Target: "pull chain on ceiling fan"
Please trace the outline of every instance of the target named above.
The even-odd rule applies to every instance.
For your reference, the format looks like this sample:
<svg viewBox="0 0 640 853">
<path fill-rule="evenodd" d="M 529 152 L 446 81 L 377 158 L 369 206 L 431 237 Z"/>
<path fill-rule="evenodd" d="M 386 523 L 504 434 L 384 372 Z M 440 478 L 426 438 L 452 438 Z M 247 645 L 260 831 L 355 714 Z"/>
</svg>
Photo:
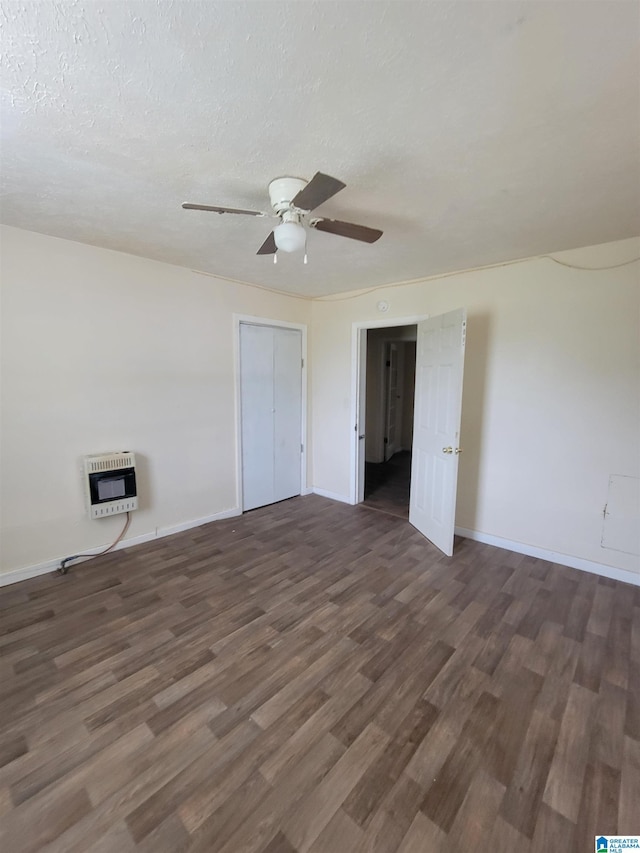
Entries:
<svg viewBox="0 0 640 853">
<path fill-rule="evenodd" d="M 309 182 L 299 178 L 283 177 L 271 181 L 268 190 L 273 213 L 243 209 L 186 203 L 181 206 L 185 209 L 202 210 L 221 214 L 225 213 L 263 217 L 278 217 L 281 223 L 275 227 L 258 250 L 257 255 L 275 255 L 278 250 L 288 253 L 298 251 L 306 247 L 306 234 L 305 225 L 316 230 L 372 244 L 381 237 L 383 232 L 377 229 L 351 223 L 319 217 L 309 217 L 310 212 L 329 199 L 346 186 L 343 182 L 318 171 Z"/>
</svg>

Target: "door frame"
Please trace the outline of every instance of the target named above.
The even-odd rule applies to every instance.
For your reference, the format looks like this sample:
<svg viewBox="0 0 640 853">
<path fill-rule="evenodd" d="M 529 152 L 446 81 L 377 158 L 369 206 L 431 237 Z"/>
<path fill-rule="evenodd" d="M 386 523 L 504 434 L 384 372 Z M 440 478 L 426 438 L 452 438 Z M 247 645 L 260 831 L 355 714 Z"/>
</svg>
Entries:
<svg viewBox="0 0 640 853">
<path fill-rule="evenodd" d="M 405 317 L 376 320 L 359 321 L 352 323 L 351 372 L 351 391 L 350 424 L 351 436 L 350 449 L 350 481 L 349 502 L 356 505 L 364 499 L 358 495 L 362 472 L 359 465 L 358 442 L 358 412 L 366 412 L 366 386 L 364 392 L 364 396 L 362 400 L 359 393 L 361 370 L 366 375 L 366 334 L 369 329 L 392 328 L 400 326 L 413 325 L 430 318 L 427 313 Z M 363 362 L 361 364 L 361 352 Z"/>
<path fill-rule="evenodd" d="M 236 485 L 236 504 L 241 514 L 243 510 L 242 469 L 242 424 L 241 401 L 240 346 L 240 328 L 242 324 L 297 330 L 301 332 L 302 365 L 301 370 L 301 431 L 300 442 L 302 446 L 302 451 L 300 455 L 300 473 L 301 495 L 309 494 L 311 490 L 307 483 L 307 460 L 308 456 L 307 427 L 307 367 L 308 363 L 307 348 L 307 325 L 261 317 L 233 313 L 234 398 L 234 408 L 236 447 L 235 473 Z"/>
</svg>

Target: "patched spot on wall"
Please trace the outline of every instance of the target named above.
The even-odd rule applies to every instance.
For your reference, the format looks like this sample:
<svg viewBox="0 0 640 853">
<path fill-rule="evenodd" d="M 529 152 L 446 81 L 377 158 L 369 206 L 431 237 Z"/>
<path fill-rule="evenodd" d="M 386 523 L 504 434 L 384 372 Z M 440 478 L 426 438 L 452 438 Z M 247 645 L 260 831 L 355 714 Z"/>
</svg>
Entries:
<svg viewBox="0 0 640 853">
<path fill-rule="evenodd" d="M 640 555 L 640 478 L 622 475 L 611 475 L 609 479 L 609 486 L 608 497 L 603 514 L 602 547 L 635 555 Z"/>
</svg>

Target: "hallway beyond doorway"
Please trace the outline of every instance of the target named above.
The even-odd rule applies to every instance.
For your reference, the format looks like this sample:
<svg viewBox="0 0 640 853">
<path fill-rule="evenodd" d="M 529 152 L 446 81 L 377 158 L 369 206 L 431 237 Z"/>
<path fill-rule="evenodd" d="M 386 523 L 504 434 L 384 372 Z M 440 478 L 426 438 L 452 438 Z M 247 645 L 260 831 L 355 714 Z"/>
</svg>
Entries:
<svg viewBox="0 0 640 853">
<path fill-rule="evenodd" d="M 410 484 L 411 472 L 411 451 L 401 451 L 386 462 L 380 463 L 366 463 L 365 472 L 365 494 L 363 506 L 406 519 L 409 515 Z"/>
</svg>

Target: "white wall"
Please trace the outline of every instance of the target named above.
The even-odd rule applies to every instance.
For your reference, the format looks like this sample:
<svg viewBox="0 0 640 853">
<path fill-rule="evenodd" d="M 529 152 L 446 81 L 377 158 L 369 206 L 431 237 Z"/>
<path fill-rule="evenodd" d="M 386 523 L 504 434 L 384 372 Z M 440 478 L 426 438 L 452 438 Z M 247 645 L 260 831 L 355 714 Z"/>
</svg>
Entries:
<svg viewBox="0 0 640 853">
<path fill-rule="evenodd" d="M 128 539 L 237 508 L 233 312 L 305 324 L 310 318 L 310 302 L 205 276 L 154 261 L 11 228 L 2 228 L 2 304 L 1 537 L 0 564 L 3 572 L 29 566 L 109 543 L 123 524 L 124 516 L 91 521 L 86 512 L 78 462 L 84 454 L 123 449 L 135 450 L 139 466 L 140 509 L 133 514 Z"/>
<path fill-rule="evenodd" d="M 610 474 L 640 476 L 640 285 L 638 264 L 604 272 L 571 271 L 544 259 L 394 287 L 338 301 L 305 301 L 227 282 L 149 260 L 10 228 L 2 228 L 2 392 L 0 462 L 0 565 L 6 573 L 110 542 L 124 517 L 91 522 L 86 515 L 78 464 L 82 454 L 122 448 L 136 450 L 140 463 L 141 509 L 133 514 L 130 539 L 236 508 L 233 312 L 311 325 L 310 402 L 314 487 L 349 498 L 353 425 L 350 372 L 353 322 L 381 320 L 375 304 L 383 298 L 390 302 L 389 319 L 439 313 L 465 304 L 469 313 L 457 524 L 465 528 L 624 569 L 638 571 L 637 558 L 601 547 L 602 518 Z M 559 258 L 591 266 L 612 264 L 640 255 L 640 239 L 564 253 Z"/>
<path fill-rule="evenodd" d="M 349 298 L 318 300 L 312 306 L 313 344 L 311 361 L 314 392 L 314 486 L 349 499 L 351 478 L 352 404 L 351 368 L 353 323 L 382 319 L 375 306 L 382 298 L 390 303 L 388 319 L 424 314 L 435 315 L 464 305 L 468 310 L 468 323 L 459 486 L 457 526 L 617 568 L 638 571 L 638 558 L 601 547 L 603 513 L 611 473 L 640 477 L 640 264 L 597 272 L 568 269 L 544 258 L 488 270 L 461 273 L 433 280 L 385 288 Z M 559 259 L 584 266 L 610 266 L 640 255 L 640 240 L 635 239 L 558 254 Z"/>
</svg>

